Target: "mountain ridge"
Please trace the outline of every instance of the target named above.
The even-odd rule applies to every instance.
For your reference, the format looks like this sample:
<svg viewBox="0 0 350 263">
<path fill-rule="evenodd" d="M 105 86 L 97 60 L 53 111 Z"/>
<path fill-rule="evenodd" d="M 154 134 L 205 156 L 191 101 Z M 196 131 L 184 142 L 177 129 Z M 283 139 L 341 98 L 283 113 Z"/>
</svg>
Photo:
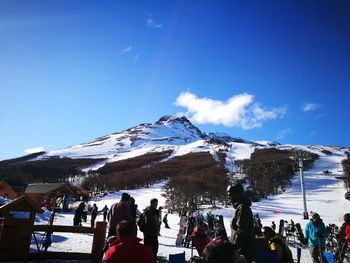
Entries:
<svg viewBox="0 0 350 263">
<path fill-rule="evenodd" d="M 88 188 L 101 187 L 100 184 L 114 188 L 135 186 L 136 187 L 165 180 L 174 177 L 174 182 L 180 178 L 185 181 L 190 177 L 205 176 L 204 182 L 213 176 L 219 176 L 213 181 L 218 182 L 224 179 L 229 174 L 240 173 L 242 178 L 247 171 L 248 176 L 256 176 L 252 173 L 256 170 L 258 178 L 261 174 L 268 174 L 277 178 L 282 177 L 278 174 L 279 170 L 272 169 L 282 161 L 288 165 L 289 170 L 284 172 L 289 179 L 293 172 L 292 163 L 296 161 L 296 155 L 302 153 L 306 156 L 313 156 L 325 157 L 336 160 L 340 164 L 350 151 L 348 147 L 342 147 L 314 145 L 310 146 L 286 144 L 268 141 L 250 141 L 240 138 L 236 138 L 224 133 L 204 133 L 191 123 L 186 117 L 166 115 L 154 123 L 143 123 L 125 130 L 100 137 L 94 140 L 53 151 L 35 154 L 6 161 L 0 161 L 0 180 L 9 180 L 29 183 L 38 182 L 56 182 L 73 178 L 84 178 L 84 182 Z M 255 165 L 256 161 L 266 163 L 265 159 L 270 163 L 268 167 Z M 253 170 L 243 170 L 249 165 Z M 285 188 L 285 182 L 280 186 Z"/>
<path fill-rule="evenodd" d="M 249 159 L 252 152 L 257 148 L 275 147 L 281 149 L 300 149 L 323 155 L 322 152 L 337 152 L 342 155 L 350 151 L 348 147 L 324 146 L 318 145 L 312 146 L 285 144 L 283 145 L 278 142 L 270 141 L 251 141 L 231 136 L 225 133 L 219 132 L 206 134 L 194 125 L 184 116 L 163 115 L 155 123 L 142 123 L 124 130 L 97 138 L 91 141 L 71 146 L 58 150 L 51 151 L 34 155 L 32 159 L 25 161 L 35 161 L 53 158 L 90 159 L 98 159 L 99 165 L 90 168 L 93 169 L 97 169 L 103 166 L 107 163 L 135 157 L 154 152 L 173 151 L 169 159 L 174 157 L 194 152 L 210 152 L 215 159 L 218 151 L 226 152 L 226 167 L 230 170 L 232 159 Z M 85 172 L 89 168 L 84 168 Z"/>
</svg>

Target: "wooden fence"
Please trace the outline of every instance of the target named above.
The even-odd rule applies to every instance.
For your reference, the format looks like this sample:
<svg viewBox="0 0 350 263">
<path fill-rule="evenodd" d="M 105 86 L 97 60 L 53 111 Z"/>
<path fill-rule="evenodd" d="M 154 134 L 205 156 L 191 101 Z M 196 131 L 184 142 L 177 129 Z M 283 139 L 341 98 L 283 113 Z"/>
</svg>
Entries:
<svg viewBox="0 0 350 263">
<path fill-rule="evenodd" d="M 67 252 L 52 252 L 50 251 L 33 253 L 29 254 L 29 260 L 36 260 L 56 259 L 65 260 L 90 260 L 97 263 L 101 261 L 102 251 L 105 242 L 106 230 L 106 222 L 96 222 L 96 228 L 86 227 L 73 226 L 53 225 L 33 225 L 33 232 L 46 232 L 50 231 L 55 232 L 81 233 L 90 233 L 94 234 L 92 244 L 91 253 Z"/>
</svg>

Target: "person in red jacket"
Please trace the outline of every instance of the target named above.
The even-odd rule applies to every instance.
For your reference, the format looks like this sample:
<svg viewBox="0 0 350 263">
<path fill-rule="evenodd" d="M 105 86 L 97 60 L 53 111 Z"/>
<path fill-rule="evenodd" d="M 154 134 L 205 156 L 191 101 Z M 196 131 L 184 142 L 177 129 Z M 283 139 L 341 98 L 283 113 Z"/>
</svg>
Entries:
<svg viewBox="0 0 350 263">
<path fill-rule="evenodd" d="M 345 227 L 344 231 L 344 235 L 346 239 L 347 243 L 347 247 L 350 248 L 350 214 L 348 213 L 344 215 Z"/>
<path fill-rule="evenodd" d="M 137 227 L 135 222 L 125 221 L 121 221 L 117 226 L 117 240 L 112 243 L 110 247 L 107 251 L 104 256 L 103 262 L 106 263 L 153 263 L 154 260 L 153 255 L 151 248 L 140 243 L 141 239 L 137 237 Z"/>
<path fill-rule="evenodd" d="M 202 256 L 203 251 L 205 247 L 209 242 L 208 236 L 205 228 L 204 223 L 201 219 L 200 221 L 199 219 L 198 224 L 194 229 L 191 235 L 192 242 L 195 248 L 196 248 L 199 255 L 200 256 Z"/>
<path fill-rule="evenodd" d="M 348 213 L 344 215 L 344 223 L 341 227 L 340 232 L 338 237 L 344 241 L 344 245 L 340 248 L 340 254 L 342 258 L 344 257 L 346 250 L 350 248 L 350 213 Z"/>
</svg>

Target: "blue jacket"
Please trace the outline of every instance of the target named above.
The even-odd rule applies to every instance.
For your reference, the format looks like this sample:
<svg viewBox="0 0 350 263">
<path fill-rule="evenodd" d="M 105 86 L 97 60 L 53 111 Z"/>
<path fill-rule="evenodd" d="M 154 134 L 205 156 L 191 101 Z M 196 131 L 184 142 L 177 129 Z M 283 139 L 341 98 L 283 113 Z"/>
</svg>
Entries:
<svg viewBox="0 0 350 263">
<path fill-rule="evenodd" d="M 306 226 L 304 230 L 304 235 L 305 239 L 308 239 L 308 246 L 311 247 L 319 247 L 319 244 L 321 247 L 325 247 L 325 239 L 327 238 L 328 234 L 328 233 L 324 224 L 321 219 L 314 225 L 311 219 Z"/>
</svg>

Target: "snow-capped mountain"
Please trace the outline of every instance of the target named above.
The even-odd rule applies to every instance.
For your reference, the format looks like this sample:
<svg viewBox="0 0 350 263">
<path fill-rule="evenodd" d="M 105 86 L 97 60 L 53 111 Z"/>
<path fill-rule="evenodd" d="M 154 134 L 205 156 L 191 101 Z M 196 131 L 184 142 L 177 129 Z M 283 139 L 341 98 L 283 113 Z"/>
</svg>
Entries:
<svg viewBox="0 0 350 263">
<path fill-rule="evenodd" d="M 139 156 L 149 153 L 171 150 L 171 155 L 166 157 L 166 159 L 195 152 L 209 152 L 216 160 L 219 152 L 226 152 L 226 167 L 229 171 L 233 170 L 233 160 L 248 159 L 256 148 L 275 148 L 283 150 L 301 150 L 319 154 L 319 158 L 314 164 L 313 168 L 304 173 L 308 212 L 317 211 L 327 223 L 335 223 L 339 225 L 342 221 L 343 214 L 348 211 L 350 202 L 344 198 L 345 189 L 341 180 L 336 177 L 343 174 L 341 163 L 350 149 L 345 147 L 312 145 L 311 146 L 284 144 L 272 141 L 250 141 L 239 138 L 235 138 L 223 133 L 214 133 L 204 134 L 185 117 L 165 116 L 152 124 L 141 124 L 123 131 L 102 137 L 87 143 L 80 144 L 63 149 L 46 153 L 35 158 L 39 160 L 56 156 L 74 158 L 87 158 L 98 159 L 105 158 L 105 160 L 86 169 L 98 169 L 107 163 Z M 265 225 L 270 225 L 272 221 L 277 222 L 281 219 L 291 219 L 303 225 L 307 222 L 301 218 L 304 210 L 299 176 L 294 176 L 285 192 L 253 203 L 253 211 L 259 214 Z M 162 206 L 166 206 L 163 187 L 164 182 L 142 189 L 128 189 L 129 193 L 136 199 L 140 208 L 147 207 L 150 199 L 156 197 Z M 160 254 L 166 256 L 171 253 L 179 253 L 186 248 L 178 248 L 173 245 L 174 240 L 172 236 L 175 232 L 170 233 L 164 232 L 160 237 Z M 99 207 L 109 206 L 121 197 L 121 191 L 90 202 L 97 203 Z M 227 229 L 234 209 L 222 207 L 212 211 L 215 214 L 222 215 Z M 174 214 L 169 214 L 169 221 L 172 225 L 172 231 L 178 228 L 178 217 Z M 67 247 L 78 246 L 87 242 L 84 236 L 78 242 L 74 238 L 74 245 L 65 241 L 61 242 Z M 59 219 L 65 224 L 69 224 L 72 220 L 73 215 L 66 214 Z M 308 253 L 305 251 L 302 262 L 310 262 L 307 257 Z M 161 231 L 169 231 L 163 227 Z M 323 172 L 329 170 L 329 175 Z"/>
<path fill-rule="evenodd" d="M 152 152 L 160 152 L 168 150 L 172 151 L 170 158 L 175 156 L 184 155 L 193 152 L 210 152 L 216 159 L 216 154 L 219 150 L 227 153 L 226 162 L 226 167 L 231 170 L 232 159 L 236 160 L 250 158 L 251 153 L 257 148 L 274 147 L 280 149 L 297 149 L 312 152 L 321 156 L 327 153 L 335 154 L 344 158 L 349 148 L 341 147 L 321 146 L 283 145 L 274 141 L 250 141 L 239 138 L 235 138 L 223 133 L 212 133 L 206 134 L 201 131 L 195 126 L 185 117 L 167 115 L 162 117 L 153 124 L 147 123 L 141 124 L 123 131 L 104 136 L 96 139 L 92 141 L 53 151 L 40 155 L 37 159 L 46 159 L 54 156 L 71 158 L 73 159 L 78 158 L 105 159 L 105 161 L 101 162 L 90 169 L 96 169 L 103 166 L 107 163 L 139 156 Z"/>
<path fill-rule="evenodd" d="M 173 148 L 179 145 L 186 145 L 206 138 L 206 136 L 185 117 L 163 116 L 158 121 L 153 124 L 141 124 L 123 131 L 104 136 L 90 142 L 80 144 L 59 150 L 48 152 L 44 157 L 56 156 L 74 158 L 96 158 L 119 159 L 126 159 L 121 156 L 133 151 L 136 156 L 151 151 L 162 151 L 169 148 Z"/>
</svg>

